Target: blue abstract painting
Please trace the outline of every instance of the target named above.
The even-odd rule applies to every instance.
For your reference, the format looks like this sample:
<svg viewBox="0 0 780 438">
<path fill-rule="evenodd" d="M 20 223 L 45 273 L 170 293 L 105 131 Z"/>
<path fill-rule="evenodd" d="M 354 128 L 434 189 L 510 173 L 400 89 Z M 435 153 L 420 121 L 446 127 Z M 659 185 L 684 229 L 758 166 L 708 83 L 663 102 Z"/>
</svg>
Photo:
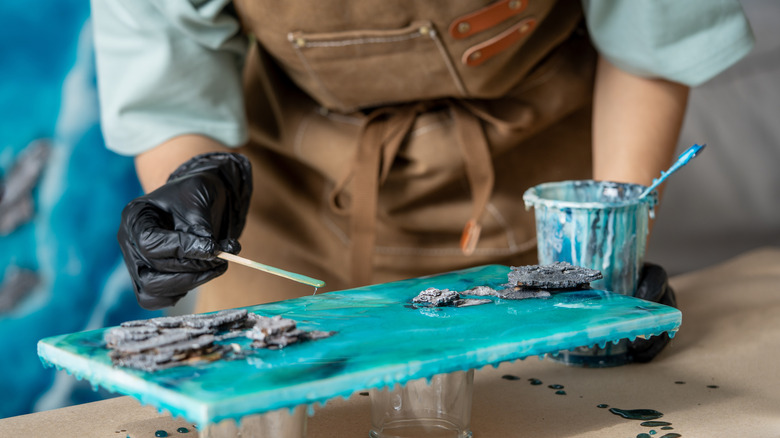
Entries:
<svg viewBox="0 0 780 438">
<path fill-rule="evenodd" d="M 43 337 L 113 325 L 125 320 L 160 315 L 141 310 L 136 303 L 115 238 L 121 207 L 140 192 L 131 159 L 107 152 L 101 138 L 88 0 L 41 0 L 32 5 L 25 2 L 0 2 L 0 144 L 0 334 L 0 393 L 13 395 L 0 402 L 0 418 L 96 400 L 108 395 L 94 392 L 89 385 L 44 368 L 36 354 L 36 342 Z"/>
</svg>

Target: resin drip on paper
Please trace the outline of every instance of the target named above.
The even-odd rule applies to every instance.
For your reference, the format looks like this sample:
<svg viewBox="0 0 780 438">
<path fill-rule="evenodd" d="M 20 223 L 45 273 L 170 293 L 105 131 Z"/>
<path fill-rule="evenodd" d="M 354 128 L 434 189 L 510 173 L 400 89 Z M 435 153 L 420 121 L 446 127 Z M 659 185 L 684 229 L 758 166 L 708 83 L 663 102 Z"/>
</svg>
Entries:
<svg viewBox="0 0 780 438">
<path fill-rule="evenodd" d="M 499 265 L 488 265 L 443 274 L 322 294 L 245 308 L 246 313 L 269 318 L 278 317 L 295 321 L 297 329 L 307 332 L 334 334 L 329 337 L 289 345 L 282 349 L 252 348 L 250 337 L 233 337 L 215 341 L 248 353 L 232 360 L 201 361 L 150 371 L 115 366 L 105 340 L 112 328 L 56 336 L 40 341 L 38 351 L 42 360 L 107 389 L 125 394 L 202 426 L 279 409 L 324 402 L 338 396 L 347 397 L 358 391 L 386 387 L 440 374 L 481 368 L 486 365 L 546 354 L 581 346 L 589 346 L 677 331 L 682 316 L 677 309 L 621 295 L 593 289 L 553 290 L 538 298 L 510 299 L 488 294 L 480 298 L 492 302 L 473 306 L 416 306 L 411 302 L 420 292 L 432 287 L 438 290 L 469 291 L 479 286 L 504 291 L 511 268 Z"/>
</svg>

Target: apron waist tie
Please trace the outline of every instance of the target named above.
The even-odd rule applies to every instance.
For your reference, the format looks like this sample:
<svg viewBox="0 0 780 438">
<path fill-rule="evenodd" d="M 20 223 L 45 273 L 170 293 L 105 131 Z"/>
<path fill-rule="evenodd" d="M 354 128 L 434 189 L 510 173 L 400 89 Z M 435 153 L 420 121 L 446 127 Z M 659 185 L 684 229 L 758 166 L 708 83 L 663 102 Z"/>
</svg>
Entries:
<svg viewBox="0 0 780 438">
<path fill-rule="evenodd" d="M 372 283 L 373 257 L 376 238 L 376 220 L 379 188 L 388 176 L 394 160 L 405 139 L 411 130 L 418 115 L 443 103 L 449 107 L 458 131 L 460 149 L 464 159 L 464 164 L 472 195 L 472 213 L 463 230 L 460 246 L 465 255 L 471 255 L 477 246 L 481 229 L 481 218 L 490 200 L 495 179 L 490 150 L 480 120 L 499 125 L 505 125 L 512 129 L 517 127 L 515 123 L 509 123 L 497 119 L 482 109 L 463 101 L 447 100 L 434 102 L 422 102 L 403 106 L 379 108 L 368 115 L 362 126 L 351 170 L 336 185 L 330 195 L 330 204 L 334 211 L 343 213 L 350 209 L 351 265 L 351 280 L 356 286 Z M 352 182 L 352 201 L 350 207 L 340 204 L 340 193 Z"/>
</svg>

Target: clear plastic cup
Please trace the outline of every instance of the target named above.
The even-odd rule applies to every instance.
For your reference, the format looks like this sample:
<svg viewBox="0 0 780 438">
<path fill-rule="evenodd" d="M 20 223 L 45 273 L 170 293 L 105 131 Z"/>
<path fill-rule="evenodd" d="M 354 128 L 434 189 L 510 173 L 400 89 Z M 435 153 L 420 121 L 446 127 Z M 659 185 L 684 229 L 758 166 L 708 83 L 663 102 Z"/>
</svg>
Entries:
<svg viewBox="0 0 780 438">
<path fill-rule="evenodd" d="M 470 426 L 473 386 L 473 370 L 436 375 L 429 379 L 420 379 L 408 382 L 404 385 L 397 385 L 392 389 L 374 389 L 370 391 L 372 424 L 369 434 L 370 438 L 405 438 L 420 437 L 443 438 L 468 438 L 472 436 Z"/>
<path fill-rule="evenodd" d="M 199 437 L 204 438 L 236 438 L 241 437 L 264 438 L 304 438 L 306 434 L 307 415 L 305 406 L 299 406 L 291 410 L 286 408 L 264 413 L 244 416 L 238 425 L 234 420 L 225 420 L 219 423 L 206 426 L 200 432 Z"/>
<path fill-rule="evenodd" d="M 655 192 L 642 200 L 638 197 L 646 187 L 642 185 L 588 180 L 543 183 L 528 189 L 523 196 L 526 208 L 534 208 L 535 214 L 539 264 L 565 262 L 601 271 L 603 279 L 591 283 L 591 287 L 634 297 L 643 262 L 649 225 L 657 199 Z M 568 364 L 595 367 L 619 366 L 630 361 L 627 355 L 627 341 L 622 341 L 617 344 L 607 344 L 605 348 L 581 348 L 560 352 L 554 359 Z"/>
</svg>

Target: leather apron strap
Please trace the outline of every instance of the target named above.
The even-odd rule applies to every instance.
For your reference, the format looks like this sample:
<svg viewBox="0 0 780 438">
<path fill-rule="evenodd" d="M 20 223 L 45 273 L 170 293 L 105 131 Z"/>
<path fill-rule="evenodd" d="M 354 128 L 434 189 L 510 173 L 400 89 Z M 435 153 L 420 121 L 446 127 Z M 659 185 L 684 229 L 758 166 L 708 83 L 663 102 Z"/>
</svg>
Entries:
<svg viewBox="0 0 780 438">
<path fill-rule="evenodd" d="M 356 284 L 371 284 L 372 256 L 376 239 L 375 229 L 379 188 L 389 174 L 390 168 L 405 138 L 411 129 L 418 114 L 427 108 L 429 104 L 419 103 L 397 107 L 388 107 L 375 110 L 364 120 L 359 137 L 359 142 L 355 152 L 351 171 L 336 185 L 330 196 L 330 204 L 334 210 L 344 212 L 351 209 L 350 233 L 352 241 L 351 275 Z M 351 205 L 345 207 L 341 194 L 351 180 L 353 187 Z"/>
<path fill-rule="evenodd" d="M 372 280 L 372 259 L 376 238 L 376 219 L 379 189 L 386 179 L 397 154 L 411 130 L 418 115 L 433 107 L 444 105 L 448 106 L 459 131 L 459 145 L 472 197 L 472 213 L 463 230 L 460 246 L 465 255 L 472 255 L 477 245 L 481 229 L 480 222 L 490 200 L 495 180 L 491 152 L 482 125 L 482 120 L 501 129 L 516 129 L 524 127 L 532 120 L 530 116 L 512 122 L 501 120 L 478 106 L 465 101 L 447 99 L 435 102 L 427 102 L 376 109 L 364 119 L 350 171 L 335 186 L 329 197 L 330 206 L 339 213 L 351 212 L 350 233 L 352 241 L 351 276 L 355 284 L 369 284 Z M 348 183 L 352 185 L 352 201 L 346 206 L 342 195 Z"/>
<path fill-rule="evenodd" d="M 460 147 L 464 160 L 466 173 L 470 184 L 472 200 L 472 214 L 465 226 L 461 237 L 460 246 L 465 255 L 471 255 L 476 247 L 481 231 L 480 219 L 487 206 L 491 196 L 495 178 L 490 150 L 479 120 L 461 105 L 452 105 L 452 113 L 459 133 Z"/>
</svg>

